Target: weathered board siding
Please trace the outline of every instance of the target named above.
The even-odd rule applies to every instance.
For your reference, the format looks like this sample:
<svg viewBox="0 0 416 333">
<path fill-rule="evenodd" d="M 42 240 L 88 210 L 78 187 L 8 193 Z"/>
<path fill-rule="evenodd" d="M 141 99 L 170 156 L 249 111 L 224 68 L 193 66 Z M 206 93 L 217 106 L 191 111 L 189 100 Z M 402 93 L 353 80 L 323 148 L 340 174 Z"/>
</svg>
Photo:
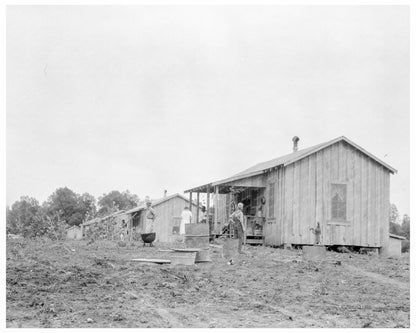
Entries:
<svg viewBox="0 0 416 333">
<path fill-rule="evenodd" d="M 189 206 L 189 201 L 188 201 L 178 196 L 170 199 L 159 204 L 152 206 L 157 216 L 155 221 L 154 230 L 156 233 L 157 241 L 164 242 L 170 242 L 174 240 L 175 236 L 173 233 L 173 228 L 176 223 L 180 222 L 182 212 L 185 206 Z M 139 230 L 143 233 L 144 217 L 144 211 L 141 212 L 140 217 Z M 194 222 L 196 217 L 197 206 L 194 203 L 192 206 L 192 211 Z M 202 213 L 200 209 L 200 217 Z"/>
<path fill-rule="evenodd" d="M 287 243 L 296 244 L 313 244 L 315 237 L 310 229 L 315 228 L 318 221 L 321 226 L 321 242 L 326 245 L 350 245 L 370 247 L 387 246 L 389 239 L 389 209 L 390 171 L 347 143 L 341 141 L 291 164 L 268 172 L 262 175 L 233 182 L 233 186 L 265 186 L 264 195 L 266 197 L 264 235 L 266 245 L 277 246 Z M 332 183 L 346 184 L 347 189 L 346 221 L 331 221 L 331 187 Z M 230 212 L 229 207 L 232 196 L 220 194 L 217 203 L 217 216 L 222 226 Z M 269 214 L 270 187 L 274 187 L 274 214 Z"/>
<path fill-rule="evenodd" d="M 283 238 L 283 226 L 282 222 L 283 218 L 283 198 L 282 193 L 283 171 L 282 167 L 267 174 L 266 186 L 265 195 L 266 200 L 265 209 L 265 215 L 266 219 L 263 231 L 264 239 L 266 245 L 278 245 L 282 244 Z M 273 186 L 274 190 L 274 196 L 273 200 L 274 210 L 273 208 L 274 214 L 269 211 L 269 203 L 271 199 L 270 191 Z"/>
<path fill-rule="evenodd" d="M 276 220 L 279 225 L 274 228 L 267 223 L 267 232 L 277 233 L 277 236 L 266 236 L 266 244 L 279 245 L 283 243 L 302 244 L 313 244 L 314 236 L 310 229 L 315 227 L 318 221 L 321 225 L 323 245 L 351 245 L 375 247 L 379 247 L 388 242 L 389 174 L 388 170 L 345 142 L 339 142 L 285 167 L 284 171 L 275 172 L 283 176 L 281 181 L 276 181 L 275 194 L 282 193 L 275 196 L 276 203 L 275 212 L 279 212 L 279 207 L 283 208 L 282 219 Z M 331 187 L 332 183 L 347 184 L 347 200 L 346 221 L 331 221 Z"/>
</svg>

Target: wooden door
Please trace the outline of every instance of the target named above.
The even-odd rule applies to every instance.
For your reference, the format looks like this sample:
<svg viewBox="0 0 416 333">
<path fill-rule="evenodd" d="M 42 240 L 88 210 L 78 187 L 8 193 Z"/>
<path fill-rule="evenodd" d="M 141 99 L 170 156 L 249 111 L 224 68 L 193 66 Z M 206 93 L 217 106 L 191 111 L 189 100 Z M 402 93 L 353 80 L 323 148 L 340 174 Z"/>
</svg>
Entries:
<svg viewBox="0 0 416 333">
<path fill-rule="evenodd" d="M 265 245 L 267 245 L 272 246 L 277 244 L 277 229 L 276 218 L 266 218 L 265 223 L 263 229 L 263 233 Z"/>
</svg>

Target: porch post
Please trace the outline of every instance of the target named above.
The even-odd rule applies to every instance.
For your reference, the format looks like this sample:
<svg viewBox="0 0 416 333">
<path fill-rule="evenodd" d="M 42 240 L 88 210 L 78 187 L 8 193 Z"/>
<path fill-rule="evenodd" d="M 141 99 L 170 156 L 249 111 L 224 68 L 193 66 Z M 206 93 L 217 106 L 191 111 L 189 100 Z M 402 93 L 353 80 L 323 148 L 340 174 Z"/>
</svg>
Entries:
<svg viewBox="0 0 416 333">
<path fill-rule="evenodd" d="M 189 207 L 191 214 L 192 212 L 192 191 L 189 192 L 189 197 L 190 207 Z"/>
<path fill-rule="evenodd" d="M 209 234 L 211 237 L 212 231 L 212 226 L 210 218 L 210 186 L 209 184 L 207 187 L 207 221 L 209 225 Z"/>
<path fill-rule="evenodd" d="M 199 204 L 200 206 L 199 202 L 200 198 L 199 200 L 200 193 L 198 190 L 197 195 L 197 208 L 196 219 L 196 223 L 199 223 Z"/>
<path fill-rule="evenodd" d="M 215 188 L 215 193 L 214 210 L 214 227 L 218 221 L 219 217 L 218 211 L 219 201 L 219 186 L 218 184 Z"/>
</svg>

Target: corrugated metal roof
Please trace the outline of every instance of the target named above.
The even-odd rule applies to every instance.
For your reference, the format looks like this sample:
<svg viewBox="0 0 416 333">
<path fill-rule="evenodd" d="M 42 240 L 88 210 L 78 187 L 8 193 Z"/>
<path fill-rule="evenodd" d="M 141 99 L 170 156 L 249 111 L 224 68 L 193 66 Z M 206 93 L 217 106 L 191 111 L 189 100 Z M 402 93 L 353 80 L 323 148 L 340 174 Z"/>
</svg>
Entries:
<svg viewBox="0 0 416 333">
<path fill-rule="evenodd" d="M 286 166 L 295 162 L 310 155 L 327 147 L 338 142 L 343 141 L 349 144 L 389 170 L 391 172 L 396 174 L 397 170 L 393 168 L 350 140 L 343 136 L 337 138 L 311 147 L 296 151 L 286 155 L 264 162 L 259 163 L 234 175 L 231 177 L 212 183 L 213 186 L 218 185 L 237 180 L 244 178 L 251 177 L 262 173 L 272 168 L 277 167 L 281 165 Z"/>
<path fill-rule="evenodd" d="M 289 165 L 327 147 L 338 142 L 343 141 L 349 144 L 389 170 L 391 173 L 397 173 L 397 170 L 392 167 L 367 151 L 346 137 L 342 136 L 332 140 L 303 149 L 291 153 L 271 160 L 259 163 L 232 176 L 228 178 L 213 182 L 187 190 L 184 192 L 202 191 L 206 191 L 208 187 L 212 188 L 217 185 L 228 183 L 233 181 L 255 176 L 263 173 L 272 168 Z"/>
</svg>

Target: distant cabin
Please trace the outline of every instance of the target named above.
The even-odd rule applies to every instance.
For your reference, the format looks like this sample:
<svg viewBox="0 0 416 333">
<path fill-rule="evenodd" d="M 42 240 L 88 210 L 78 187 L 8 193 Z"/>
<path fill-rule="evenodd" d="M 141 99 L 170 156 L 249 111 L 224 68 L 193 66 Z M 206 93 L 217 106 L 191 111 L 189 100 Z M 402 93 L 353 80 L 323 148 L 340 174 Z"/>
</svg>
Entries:
<svg viewBox="0 0 416 333">
<path fill-rule="evenodd" d="M 197 207 L 196 203 L 192 203 L 191 207 L 190 206 L 190 202 L 188 198 L 178 193 L 175 194 L 158 199 L 152 200 L 152 206 L 155 211 L 157 217 L 154 226 L 156 234 L 156 240 L 162 242 L 171 242 L 177 239 L 181 220 L 181 215 L 185 206 L 189 207 L 192 209 L 194 222 L 197 214 Z M 131 215 L 132 227 L 138 234 L 143 232 L 146 204 L 143 204 L 126 212 L 126 214 Z M 201 209 L 199 214 L 202 215 Z"/>
<path fill-rule="evenodd" d="M 298 245 L 314 244 L 315 237 L 313 230 L 319 221 L 321 230 L 320 243 L 326 245 L 338 245 L 381 248 L 387 246 L 389 241 L 390 174 L 397 173 L 395 169 L 343 136 L 302 150 L 297 149 L 298 137 L 294 138 L 293 153 L 255 165 L 226 179 L 213 182 L 186 190 L 191 195 L 196 192 L 212 194 L 214 213 L 212 217 L 212 233 L 219 234 L 238 201 L 244 203 L 244 213 L 247 217 L 246 224 L 247 241 L 261 242 L 271 246 L 280 246 L 285 244 Z"/>
<path fill-rule="evenodd" d="M 95 238 L 99 238 L 115 240 L 120 240 L 121 236 L 125 240 L 131 240 L 138 237 L 140 233 L 144 232 L 144 216 L 146 209 L 146 204 L 142 202 L 139 206 L 127 211 L 119 211 L 105 217 L 93 219 L 82 224 L 83 234 L 85 238 L 91 236 Z M 162 242 L 171 242 L 176 240 L 178 235 L 182 212 L 185 206 L 190 207 L 190 200 L 181 194 L 176 193 L 172 195 L 157 199 L 151 200 L 153 209 L 155 210 L 156 216 L 155 224 L 156 240 Z M 196 217 L 197 206 L 194 202 L 192 205 L 192 212 Z"/>
<path fill-rule="evenodd" d="M 77 226 L 74 225 L 67 229 L 66 228 L 67 235 L 67 239 L 72 239 L 77 240 L 82 239 L 82 231 L 81 227 Z"/>
<path fill-rule="evenodd" d="M 389 245 L 388 254 L 392 256 L 399 256 L 400 258 L 402 251 L 402 242 L 406 240 L 406 238 L 402 236 L 394 234 L 389 234 L 390 239 L 389 240 Z"/>
</svg>

